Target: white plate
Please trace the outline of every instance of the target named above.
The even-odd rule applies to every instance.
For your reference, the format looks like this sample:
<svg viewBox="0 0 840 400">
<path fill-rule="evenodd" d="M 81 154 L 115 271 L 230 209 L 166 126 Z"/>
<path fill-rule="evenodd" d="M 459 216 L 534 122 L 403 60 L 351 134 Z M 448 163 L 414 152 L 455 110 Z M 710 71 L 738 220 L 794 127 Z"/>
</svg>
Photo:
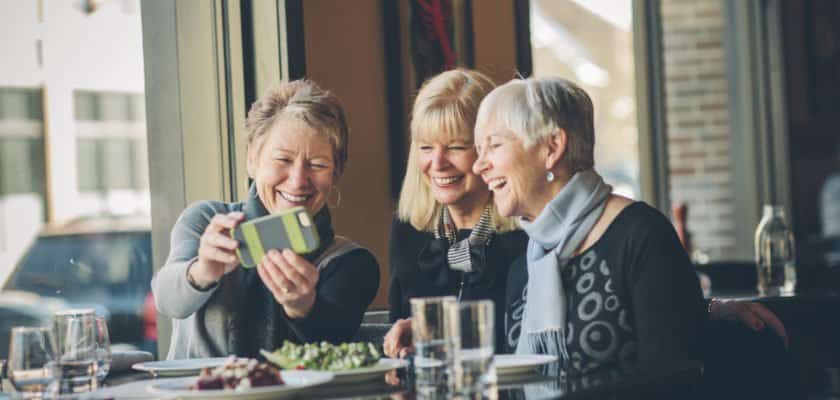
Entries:
<svg viewBox="0 0 840 400">
<path fill-rule="evenodd" d="M 386 358 L 381 358 L 376 364 L 366 367 L 343 371 L 329 371 L 335 375 L 332 384 L 339 384 L 361 382 L 376 379 L 383 376 L 388 371 L 399 368 L 405 367 L 409 364 L 406 360 Z M 262 349 L 260 352 L 267 360 L 271 361 L 272 353 Z"/>
<path fill-rule="evenodd" d="M 143 362 L 132 365 L 132 369 L 148 372 L 155 376 L 173 376 L 198 375 L 202 369 L 207 367 L 212 368 L 223 365 L 228 357 L 221 357 L 217 358 L 205 358 L 177 360 L 168 360 L 149 362 Z"/>
<path fill-rule="evenodd" d="M 557 361 L 558 357 L 551 355 L 528 355 L 506 354 L 496 354 L 494 359 L 497 375 L 511 375 L 529 373 L 536 369 L 537 367 Z"/>
<path fill-rule="evenodd" d="M 278 399 L 285 398 L 307 388 L 326 383 L 333 379 L 333 374 L 328 372 L 287 370 L 280 373 L 285 385 L 276 385 L 251 388 L 240 390 L 191 390 L 190 386 L 196 382 L 197 377 L 188 377 L 160 380 L 147 386 L 151 392 L 159 393 L 166 396 L 171 396 L 179 398 L 243 399 Z"/>
<path fill-rule="evenodd" d="M 399 368 L 408 367 L 408 361 L 403 359 L 381 358 L 377 363 L 371 366 L 345 371 L 339 371 L 333 372 L 335 376 L 332 383 L 340 384 L 362 382 L 372 380 L 383 377 L 386 372 Z"/>
</svg>

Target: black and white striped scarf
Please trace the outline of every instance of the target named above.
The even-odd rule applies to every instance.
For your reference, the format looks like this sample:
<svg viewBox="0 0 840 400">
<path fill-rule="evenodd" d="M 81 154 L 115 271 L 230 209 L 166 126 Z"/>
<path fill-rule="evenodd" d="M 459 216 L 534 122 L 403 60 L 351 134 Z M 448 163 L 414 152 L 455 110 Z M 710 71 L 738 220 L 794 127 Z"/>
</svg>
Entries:
<svg viewBox="0 0 840 400">
<path fill-rule="evenodd" d="M 450 246 L 447 252 L 447 259 L 450 269 L 466 272 L 472 272 L 475 270 L 471 256 L 470 248 L 474 246 L 484 246 L 488 245 L 495 231 L 495 223 L 492 211 L 492 204 L 488 203 L 485 207 L 478 222 L 473 228 L 468 238 L 457 242 L 457 230 L 453 222 L 446 206 L 443 206 L 437 226 L 434 232 L 435 239 L 439 240 L 443 239 L 447 240 Z"/>
</svg>

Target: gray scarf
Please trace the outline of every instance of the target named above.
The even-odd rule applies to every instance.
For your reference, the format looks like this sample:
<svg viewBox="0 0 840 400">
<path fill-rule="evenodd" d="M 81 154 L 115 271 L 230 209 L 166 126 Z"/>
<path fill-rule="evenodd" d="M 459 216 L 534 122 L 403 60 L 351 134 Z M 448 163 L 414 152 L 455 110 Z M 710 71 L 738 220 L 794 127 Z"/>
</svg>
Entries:
<svg viewBox="0 0 840 400">
<path fill-rule="evenodd" d="M 535 220 L 530 222 L 520 218 L 520 225 L 530 238 L 526 254 L 528 266 L 527 300 L 525 305 L 521 334 L 515 352 L 521 354 L 537 353 L 557 355 L 562 362 L 569 359 L 565 336 L 566 298 L 560 274 L 600 217 L 612 190 L 592 168 L 575 174 L 556 196 L 546 206 Z"/>
</svg>

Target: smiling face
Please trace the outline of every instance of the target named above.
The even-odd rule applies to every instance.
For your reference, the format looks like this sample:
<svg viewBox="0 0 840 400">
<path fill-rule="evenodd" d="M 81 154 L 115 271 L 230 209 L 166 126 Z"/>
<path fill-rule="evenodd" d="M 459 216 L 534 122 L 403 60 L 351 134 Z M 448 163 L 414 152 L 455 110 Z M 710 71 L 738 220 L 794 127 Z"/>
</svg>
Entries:
<svg viewBox="0 0 840 400">
<path fill-rule="evenodd" d="M 480 176 L 492 192 L 494 201 L 501 216 L 519 216 L 531 221 L 537 216 L 544 206 L 543 200 L 548 192 L 548 184 L 546 180 L 545 156 L 546 150 L 540 143 L 526 148 L 523 142 L 514 133 L 504 129 L 496 129 L 495 124 L 489 124 L 476 129 L 476 146 L 480 154 L 473 167 L 473 171 Z"/>
<path fill-rule="evenodd" d="M 316 214 L 325 204 L 335 181 L 334 149 L 327 136 L 314 129 L 304 122 L 294 118 L 279 118 L 265 134 L 249 146 L 248 155 L 248 172 L 255 182 L 258 196 L 267 210 L 272 213 L 288 209 L 295 206 L 304 206 L 310 214 Z"/>
<path fill-rule="evenodd" d="M 457 138 L 451 140 L 444 137 L 433 139 L 417 140 L 416 146 L 418 166 L 424 177 L 424 181 L 428 186 L 435 200 L 440 204 L 471 209 L 489 194 L 488 190 L 479 177 L 472 172 L 472 166 L 478 156 L 472 143 Z"/>
</svg>

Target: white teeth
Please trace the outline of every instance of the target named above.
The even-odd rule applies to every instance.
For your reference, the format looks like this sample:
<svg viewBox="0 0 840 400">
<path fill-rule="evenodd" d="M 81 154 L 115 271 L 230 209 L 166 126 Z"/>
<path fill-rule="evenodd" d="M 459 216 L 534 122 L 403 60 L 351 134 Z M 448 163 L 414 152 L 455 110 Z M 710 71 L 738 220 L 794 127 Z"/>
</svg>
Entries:
<svg viewBox="0 0 840 400">
<path fill-rule="evenodd" d="M 455 177 L 439 177 L 433 178 L 436 183 L 440 185 L 445 185 L 450 184 L 461 179 L 463 177 L 457 176 Z"/>
<path fill-rule="evenodd" d="M 286 200 L 290 202 L 302 202 L 306 200 L 312 196 L 308 195 L 299 196 L 293 195 L 285 192 L 279 191 L 280 195 Z"/>
<path fill-rule="evenodd" d="M 489 190 L 496 190 L 500 188 L 502 186 L 506 184 L 506 180 L 504 179 L 495 179 L 488 183 Z"/>
</svg>

